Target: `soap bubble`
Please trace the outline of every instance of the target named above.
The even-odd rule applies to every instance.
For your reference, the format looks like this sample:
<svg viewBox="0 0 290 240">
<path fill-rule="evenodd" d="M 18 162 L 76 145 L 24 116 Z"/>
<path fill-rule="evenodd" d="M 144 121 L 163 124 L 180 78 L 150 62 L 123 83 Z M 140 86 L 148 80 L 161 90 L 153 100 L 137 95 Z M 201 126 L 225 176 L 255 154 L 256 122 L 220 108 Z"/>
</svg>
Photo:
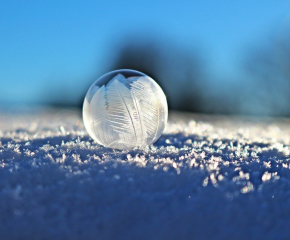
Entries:
<svg viewBox="0 0 290 240">
<path fill-rule="evenodd" d="M 86 95 L 83 106 L 83 119 L 85 127 L 89 134 L 97 143 L 107 147 L 124 150 L 128 149 L 132 149 L 136 147 L 143 148 L 155 142 L 161 135 L 167 123 L 168 111 L 166 98 L 160 86 L 150 77 L 140 72 L 132 70 L 117 70 L 108 73 L 99 78 L 90 88 Z"/>
</svg>

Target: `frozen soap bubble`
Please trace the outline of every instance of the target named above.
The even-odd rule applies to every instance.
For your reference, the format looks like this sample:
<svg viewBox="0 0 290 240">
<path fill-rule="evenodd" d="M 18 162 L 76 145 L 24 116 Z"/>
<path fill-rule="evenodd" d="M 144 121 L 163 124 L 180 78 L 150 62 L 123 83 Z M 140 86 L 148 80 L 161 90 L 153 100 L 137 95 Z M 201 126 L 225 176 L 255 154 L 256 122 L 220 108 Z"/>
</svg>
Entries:
<svg viewBox="0 0 290 240">
<path fill-rule="evenodd" d="M 106 147 L 114 148 L 123 150 L 138 147 L 142 148 L 155 142 L 161 136 L 167 122 L 168 110 L 166 98 L 160 86 L 151 78 L 143 73 L 132 70 L 117 70 L 108 73 L 99 78 L 90 88 L 86 95 L 83 106 L 83 119 L 85 127 L 91 137 L 98 143 Z"/>
</svg>

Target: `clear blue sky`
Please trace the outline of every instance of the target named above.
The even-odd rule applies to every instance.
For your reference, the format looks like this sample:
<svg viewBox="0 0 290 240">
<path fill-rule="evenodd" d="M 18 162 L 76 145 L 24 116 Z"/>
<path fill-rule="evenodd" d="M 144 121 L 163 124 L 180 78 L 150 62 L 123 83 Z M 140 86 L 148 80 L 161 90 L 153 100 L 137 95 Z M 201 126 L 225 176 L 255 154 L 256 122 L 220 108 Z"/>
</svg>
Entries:
<svg viewBox="0 0 290 240">
<path fill-rule="evenodd" d="M 246 0 L 240 1 L 227 0 L 221 1 L 147 1 L 126 0 L 122 1 L 41 1 L 0 0 L 0 102 L 44 102 L 48 99 L 54 97 L 53 93 L 58 89 L 62 88 L 68 99 L 75 101 L 94 79 L 110 62 L 110 56 L 114 55 L 112 46 L 120 40 L 128 33 L 140 31 L 151 31 L 167 36 L 168 40 L 190 48 L 198 44 L 207 51 L 205 58 L 209 61 L 209 74 L 231 76 L 237 67 L 239 57 L 245 48 L 249 45 L 257 43 L 278 29 L 290 17 L 290 0 L 275 1 L 271 0 L 257 1 Z"/>
</svg>

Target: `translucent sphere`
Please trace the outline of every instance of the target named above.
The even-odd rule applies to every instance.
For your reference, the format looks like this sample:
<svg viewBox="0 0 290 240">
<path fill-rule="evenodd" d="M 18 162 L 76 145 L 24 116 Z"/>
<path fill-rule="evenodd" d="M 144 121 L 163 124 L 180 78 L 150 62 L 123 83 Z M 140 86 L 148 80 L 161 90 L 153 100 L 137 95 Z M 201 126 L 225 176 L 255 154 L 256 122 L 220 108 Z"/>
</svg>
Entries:
<svg viewBox="0 0 290 240">
<path fill-rule="evenodd" d="M 106 147 L 114 148 L 123 150 L 128 149 L 132 149 L 136 147 L 142 148 L 155 142 L 161 136 L 167 122 L 168 110 L 166 98 L 160 86 L 150 77 L 140 72 L 132 70 L 123 70 L 111 71 L 99 78 L 90 88 L 86 95 L 83 106 L 83 119 L 85 127 L 91 137 L 98 143 Z"/>
</svg>

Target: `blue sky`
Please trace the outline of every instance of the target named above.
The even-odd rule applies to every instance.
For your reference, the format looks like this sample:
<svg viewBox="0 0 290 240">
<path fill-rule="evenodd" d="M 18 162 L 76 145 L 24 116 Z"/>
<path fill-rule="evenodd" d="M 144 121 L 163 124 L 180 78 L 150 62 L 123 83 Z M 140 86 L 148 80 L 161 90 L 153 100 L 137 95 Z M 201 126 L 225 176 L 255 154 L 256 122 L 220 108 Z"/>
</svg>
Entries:
<svg viewBox="0 0 290 240">
<path fill-rule="evenodd" d="M 266 37 L 279 31 L 279 28 L 289 20 L 290 12 L 290 0 L 272 1 L 268 0 L 260 1 L 233 1 L 228 0 L 220 1 L 133 1 L 129 0 L 123 1 L 34 1 L 0 0 L 0 102 L 11 103 L 39 103 L 55 97 L 53 93 L 60 89 L 64 90 L 65 98 L 76 101 L 83 92 L 99 74 L 103 74 L 114 54 L 114 46 L 128 34 L 135 32 L 153 32 L 189 49 L 198 46 L 204 50 L 205 58 L 208 62 L 209 74 L 213 76 L 224 76 L 228 78 L 237 72 L 239 61 L 244 51 L 248 46 L 262 44 Z"/>
</svg>

